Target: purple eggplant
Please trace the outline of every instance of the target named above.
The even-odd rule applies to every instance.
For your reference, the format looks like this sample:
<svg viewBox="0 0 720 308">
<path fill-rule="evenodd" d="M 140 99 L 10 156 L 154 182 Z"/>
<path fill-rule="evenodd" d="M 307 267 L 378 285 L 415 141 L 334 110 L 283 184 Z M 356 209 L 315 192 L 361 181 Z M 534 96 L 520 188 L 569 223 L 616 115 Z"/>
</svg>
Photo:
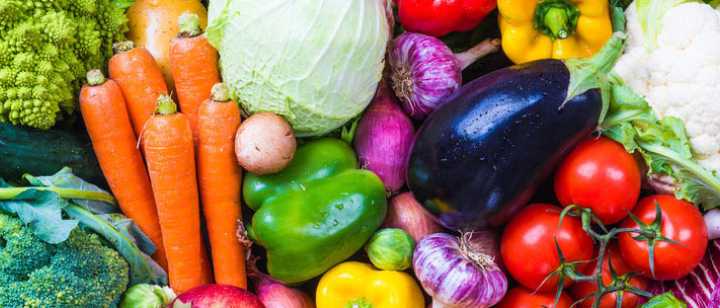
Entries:
<svg viewBox="0 0 720 308">
<path fill-rule="evenodd" d="M 541 182 L 546 179 L 563 156 L 580 140 L 596 129 L 606 104 L 603 100 L 600 88 L 608 83 L 606 76 L 623 50 L 624 36 L 618 33 L 612 37 L 601 51 L 592 58 L 581 60 L 543 60 L 501 69 L 470 82 L 449 98 L 447 102 L 430 116 L 418 131 L 409 159 L 407 184 L 419 202 L 438 218 L 439 222 L 449 229 L 468 231 L 501 225 L 519 209 L 527 204 Z"/>
</svg>

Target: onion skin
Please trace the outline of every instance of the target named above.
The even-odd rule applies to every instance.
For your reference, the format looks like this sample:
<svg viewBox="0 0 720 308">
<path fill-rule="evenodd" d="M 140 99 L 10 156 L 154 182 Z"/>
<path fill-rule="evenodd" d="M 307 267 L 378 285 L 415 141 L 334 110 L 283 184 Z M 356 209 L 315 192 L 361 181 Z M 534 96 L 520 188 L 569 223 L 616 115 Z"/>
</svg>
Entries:
<svg viewBox="0 0 720 308">
<path fill-rule="evenodd" d="M 507 278 L 500 268 L 494 262 L 492 257 L 468 247 L 468 236 L 464 235 L 462 239 L 443 233 L 437 233 L 425 237 L 417 244 L 413 258 L 413 265 L 415 273 L 425 291 L 433 297 L 433 308 L 479 308 L 490 307 L 498 303 L 504 296 L 507 291 L 508 285 Z"/>
<path fill-rule="evenodd" d="M 410 192 L 405 192 L 395 196 L 391 199 L 386 218 L 383 224 L 384 227 L 397 228 L 405 230 L 414 240 L 417 243 L 424 237 L 430 234 L 441 232 L 443 231 L 442 227 L 438 224 L 427 210 L 419 204 Z"/>
<path fill-rule="evenodd" d="M 393 193 L 398 191 L 405 185 L 405 176 L 407 169 L 407 160 L 414 136 L 415 130 L 411 120 L 406 116 L 397 104 L 395 98 L 385 82 L 381 82 L 375 98 L 366 111 L 359 123 L 354 144 L 361 166 L 377 174 L 383 182 L 387 191 Z"/>
<path fill-rule="evenodd" d="M 266 275 L 262 275 L 257 285 L 257 296 L 266 308 L 315 308 L 315 305 L 308 295 L 299 290 L 288 287 L 272 279 Z"/>
<path fill-rule="evenodd" d="M 444 99 L 458 90 L 462 84 L 462 70 L 483 56 L 498 50 L 499 46 L 499 40 L 486 40 L 465 52 L 455 55 L 445 43 L 434 37 L 418 33 L 406 32 L 399 36 L 393 41 L 389 54 L 389 60 L 391 71 L 392 87 L 402 104 L 403 109 L 414 119 L 421 120 L 444 103 Z"/>
<path fill-rule="evenodd" d="M 708 232 L 708 236 L 709 240 L 714 240 L 720 238 L 720 209 L 714 209 L 709 211 L 704 215 L 704 219 Z"/>
</svg>

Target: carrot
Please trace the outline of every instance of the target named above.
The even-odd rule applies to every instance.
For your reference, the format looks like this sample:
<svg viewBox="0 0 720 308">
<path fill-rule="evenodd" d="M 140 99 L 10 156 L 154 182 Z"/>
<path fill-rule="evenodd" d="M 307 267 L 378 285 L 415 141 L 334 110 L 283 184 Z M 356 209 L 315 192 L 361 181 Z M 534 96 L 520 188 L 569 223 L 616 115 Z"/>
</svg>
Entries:
<svg viewBox="0 0 720 308">
<path fill-rule="evenodd" d="M 169 96 L 162 95 L 157 99 L 157 114 L 149 119 L 146 125 L 142 142 L 155 199 L 168 263 L 168 271 L 170 286 L 176 291 L 181 293 L 195 287 L 211 282 L 211 274 L 201 234 L 200 215 L 193 140 L 189 122 L 186 116 L 177 112 L 177 106 Z"/>
<path fill-rule="evenodd" d="M 156 106 L 155 103 L 160 95 L 168 93 L 168 89 L 161 71 L 151 54 L 145 48 L 135 48 L 132 41 L 118 42 L 114 46 L 115 54 L 109 61 L 109 72 L 110 78 L 116 81 L 122 90 L 136 135 L 142 137 L 142 131 L 146 121 L 153 115 Z"/>
<path fill-rule="evenodd" d="M 146 168 L 141 155 L 136 146 L 137 140 L 126 109 L 124 97 L 117 83 L 112 80 L 106 80 L 100 70 L 93 70 L 87 73 L 88 84 L 84 85 L 81 91 L 79 101 L 81 112 L 95 152 L 104 175 L 123 212 L 137 224 L 149 237 L 156 246 L 155 259 L 162 267 L 167 268 L 167 264 L 156 207 Z"/>
<path fill-rule="evenodd" d="M 198 15 L 191 13 L 185 13 L 179 17 L 180 32 L 177 38 L 173 39 L 170 45 L 169 55 L 172 77 L 174 81 L 181 112 L 189 118 L 195 140 L 198 138 L 197 119 L 198 108 L 203 101 L 208 98 L 212 87 L 221 80 L 218 68 L 218 53 L 202 33 L 200 27 L 200 21 Z"/>
<path fill-rule="evenodd" d="M 236 236 L 238 223 L 241 219 L 240 189 L 241 185 L 241 171 L 234 156 L 234 137 L 241 121 L 241 113 L 237 104 L 229 100 L 227 87 L 221 83 L 217 83 L 212 89 L 212 97 L 201 104 L 198 113 L 198 178 L 204 215 L 210 243 L 214 274 L 216 283 L 231 285 L 247 289 L 247 281 L 245 265 L 245 247 L 241 245 Z"/>
</svg>

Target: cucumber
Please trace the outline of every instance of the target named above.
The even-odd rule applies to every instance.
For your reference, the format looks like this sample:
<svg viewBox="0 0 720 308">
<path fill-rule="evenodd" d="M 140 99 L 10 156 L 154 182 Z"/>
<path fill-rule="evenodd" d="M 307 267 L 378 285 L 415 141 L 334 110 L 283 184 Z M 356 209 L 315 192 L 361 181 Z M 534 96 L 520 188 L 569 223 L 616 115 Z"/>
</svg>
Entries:
<svg viewBox="0 0 720 308">
<path fill-rule="evenodd" d="M 84 132 L 60 130 L 40 130 L 13 126 L 5 123 L 0 123 L 0 177 L 10 181 L 19 181 L 23 174 L 42 175 L 50 175 L 55 173 L 66 166 L 71 168 L 76 175 L 92 183 L 103 187 L 107 186 L 92 147 L 90 140 Z"/>
</svg>

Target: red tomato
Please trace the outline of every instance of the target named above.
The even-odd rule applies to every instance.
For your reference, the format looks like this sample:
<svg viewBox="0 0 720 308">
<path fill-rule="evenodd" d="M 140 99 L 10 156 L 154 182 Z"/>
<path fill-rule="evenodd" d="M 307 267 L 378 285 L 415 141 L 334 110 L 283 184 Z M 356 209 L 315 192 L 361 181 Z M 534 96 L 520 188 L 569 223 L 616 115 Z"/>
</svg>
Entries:
<svg viewBox="0 0 720 308">
<path fill-rule="evenodd" d="M 401 23 L 406 30 L 439 37 L 455 31 L 469 31 L 476 27 L 496 6 L 496 0 L 398 0 L 398 14 Z"/>
<path fill-rule="evenodd" d="M 558 277 L 554 276 L 543 283 L 546 278 L 561 265 L 560 259 L 555 243 L 555 237 L 567 262 L 590 260 L 593 256 L 594 246 L 591 237 L 583 231 L 580 220 L 575 217 L 568 216 L 564 218 L 562 225 L 558 226 L 561 208 L 546 204 L 531 204 L 516 215 L 505 228 L 501 241 L 501 255 L 505 266 L 513 278 L 528 289 L 535 290 L 542 286 L 539 290 L 545 292 L 555 290 L 558 283 Z M 567 286 L 572 282 L 569 278 L 563 282 Z"/>
<path fill-rule="evenodd" d="M 618 143 L 607 138 L 602 137 L 587 140 L 579 144 L 564 160 L 556 173 L 554 185 L 557 198 L 564 207 L 573 204 L 590 209 L 605 224 L 614 224 L 625 218 L 635 205 L 639 197 L 641 186 L 641 172 L 634 158 Z"/>
<path fill-rule="evenodd" d="M 606 253 L 606 257 L 603 262 L 603 267 L 601 273 L 604 285 L 609 285 L 612 281 L 612 277 L 609 265 L 609 259 L 612 263 L 612 266 L 616 274 L 621 276 L 632 272 L 628 265 L 624 262 L 616 245 L 611 245 Z M 576 300 L 580 300 L 597 291 L 597 284 L 594 282 L 578 282 L 573 285 L 571 290 L 573 295 Z M 630 292 L 623 292 L 622 305 L 623 308 L 637 308 L 640 297 Z M 616 308 L 617 293 L 613 292 L 602 296 L 599 308 Z M 647 287 L 647 283 L 645 279 L 639 276 L 629 277 L 629 284 L 635 287 L 643 290 Z M 595 298 L 590 297 L 575 306 L 579 308 L 591 308 Z M 591 275 L 595 268 L 588 265 L 583 272 L 584 275 Z"/>
<path fill-rule="evenodd" d="M 542 308 L 553 307 L 555 294 L 553 293 L 537 293 L 533 294 L 533 292 L 523 288 L 514 288 L 507 293 L 501 302 L 493 307 L 500 308 Z M 555 308 L 570 308 L 573 302 L 572 299 L 563 293 L 560 298 L 559 302 Z"/>
<path fill-rule="evenodd" d="M 673 280 L 681 278 L 689 273 L 699 264 L 705 253 L 708 242 L 708 236 L 706 226 L 702 214 L 693 204 L 679 200 L 669 195 L 654 195 L 642 199 L 633 211 L 634 215 L 638 217 L 640 221 L 646 224 L 650 224 L 656 219 L 656 203 L 661 208 L 662 220 L 656 236 L 663 236 L 675 242 L 663 241 L 657 241 L 654 250 L 655 280 Z M 631 232 L 619 234 L 618 240 L 623 259 L 633 270 L 651 278 L 649 262 L 649 249 L 647 241 L 635 239 L 638 233 Z M 621 225 L 625 228 L 638 228 L 637 224 L 628 217 Z"/>
</svg>

